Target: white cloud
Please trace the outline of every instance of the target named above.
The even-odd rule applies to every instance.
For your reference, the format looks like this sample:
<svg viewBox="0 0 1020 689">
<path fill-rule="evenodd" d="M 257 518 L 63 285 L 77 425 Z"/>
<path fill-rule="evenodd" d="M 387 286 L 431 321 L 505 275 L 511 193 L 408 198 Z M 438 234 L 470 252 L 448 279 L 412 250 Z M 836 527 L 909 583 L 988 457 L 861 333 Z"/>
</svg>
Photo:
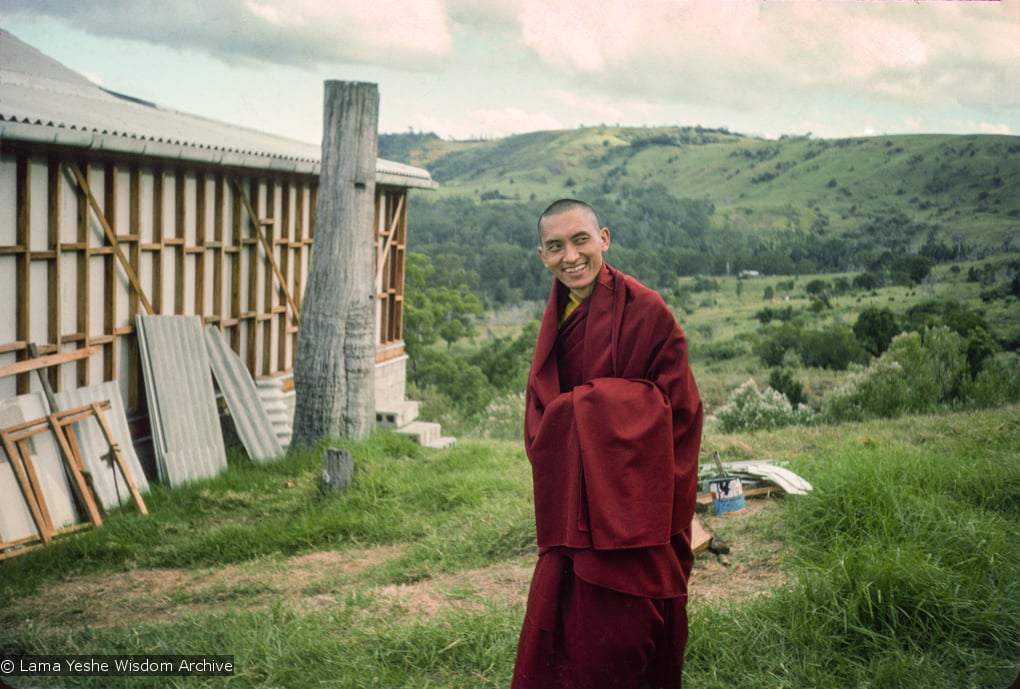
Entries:
<svg viewBox="0 0 1020 689">
<path fill-rule="evenodd" d="M 4 0 L 5 27 L 29 25 L 60 49 L 59 33 L 99 35 L 108 51 L 112 45 L 138 56 L 137 76 L 127 68 L 103 71 L 92 57 L 99 40 L 73 60 L 80 70 L 99 74 L 125 92 L 160 81 L 159 96 L 173 83 L 205 84 L 207 98 L 223 99 L 227 90 L 261 91 L 260 79 L 305 80 L 317 89 L 320 78 L 339 78 L 381 82 L 388 130 L 413 127 L 451 137 L 496 136 L 530 130 L 604 123 L 631 125 L 698 123 L 750 133 L 811 131 L 817 136 L 842 136 L 873 131 L 999 131 L 1020 128 L 1020 0 L 976 2 L 717 0 L 374 0 L 127 0 L 71 3 L 64 0 Z M 209 55 L 218 60 L 219 82 L 195 74 Z M 143 61 L 145 53 L 158 56 L 156 69 Z"/>
<path fill-rule="evenodd" d="M 7 0 L 8 12 L 20 18 L 50 16 L 93 35 L 122 38 L 170 47 L 198 51 L 231 63 L 270 63 L 309 67 L 340 62 L 374 64 L 414 70 L 436 69 L 451 58 L 453 40 L 441 0 L 375 0 L 370 3 L 359 0 L 184 0 L 119 0 L 115 2 L 70 3 L 59 0 Z"/>
</svg>

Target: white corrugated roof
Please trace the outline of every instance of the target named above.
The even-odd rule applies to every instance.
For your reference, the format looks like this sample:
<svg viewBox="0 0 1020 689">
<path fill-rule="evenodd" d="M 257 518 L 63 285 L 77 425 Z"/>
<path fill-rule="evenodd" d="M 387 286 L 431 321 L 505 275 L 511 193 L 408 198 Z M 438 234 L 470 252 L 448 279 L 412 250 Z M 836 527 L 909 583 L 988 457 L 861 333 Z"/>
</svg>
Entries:
<svg viewBox="0 0 1020 689">
<path fill-rule="evenodd" d="M 36 141 L 126 153 L 315 174 L 319 172 L 321 147 L 185 113 L 105 90 L 5 31 L 0 30 L 0 139 Z M 391 161 L 377 159 L 377 182 L 417 188 L 434 188 L 436 184 L 426 170 Z"/>
</svg>

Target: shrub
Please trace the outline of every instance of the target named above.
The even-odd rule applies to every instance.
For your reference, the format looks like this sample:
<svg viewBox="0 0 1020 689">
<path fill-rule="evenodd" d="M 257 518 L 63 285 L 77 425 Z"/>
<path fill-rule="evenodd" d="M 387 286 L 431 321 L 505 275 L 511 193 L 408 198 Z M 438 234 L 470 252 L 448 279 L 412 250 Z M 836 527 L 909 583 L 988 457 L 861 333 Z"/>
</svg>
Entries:
<svg viewBox="0 0 1020 689">
<path fill-rule="evenodd" d="M 978 407 L 992 407 L 1020 401 L 1020 354 L 1003 352 L 985 359 L 983 367 L 967 390 L 968 404 Z"/>
<path fill-rule="evenodd" d="M 471 435 L 484 438 L 493 438 L 509 440 L 520 440 L 523 436 L 525 401 L 525 394 L 521 392 L 512 392 L 496 397 L 488 406 L 483 417 Z"/>
<path fill-rule="evenodd" d="M 847 379 L 827 396 L 823 402 L 821 416 L 827 423 L 837 423 L 899 416 L 907 405 L 910 394 L 910 388 L 901 365 L 891 358 L 881 357 L 869 366 L 853 371 Z"/>
<path fill-rule="evenodd" d="M 955 404 L 959 402 L 960 394 L 964 386 L 970 382 L 970 368 L 967 356 L 967 341 L 960 335 L 944 326 L 939 328 L 926 328 L 922 334 L 923 348 L 926 354 L 925 361 L 935 382 L 938 401 L 944 404 Z"/>
<path fill-rule="evenodd" d="M 854 372 L 845 383 L 833 391 L 824 402 L 822 415 L 828 422 L 859 421 L 873 418 L 894 417 L 906 413 L 922 413 L 934 411 L 941 405 L 960 405 L 964 390 L 970 386 L 969 367 L 966 355 L 966 341 L 946 326 L 937 328 L 926 328 L 923 335 L 916 332 L 903 333 L 894 338 L 888 350 L 868 367 Z"/>
<path fill-rule="evenodd" d="M 768 387 L 784 395 L 794 407 L 805 404 L 807 401 L 802 384 L 793 379 L 792 375 L 788 369 L 778 368 L 770 372 Z"/>
<path fill-rule="evenodd" d="M 799 348 L 805 366 L 834 370 L 846 370 L 851 364 L 861 362 L 866 359 L 866 353 L 856 339 L 850 328 L 843 326 L 837 326 L 829 329 L 820 331 L 806 330 L 802 332 Z"/>
<path fill-rule="evenodd" d="M 896 316 L 891 309 L 884 307 L 868 307 L 861 311 L 852 329 L 858 341 L 872 356 L 879 356 L 888 348 L 893 339 L 901 330 Z"/>
<path fill-rule="evenodd" d="M 726 404 L 715 413 L 721 432 L 728 433 L 758 430 L 770 430 L 792 425 L 806 425 L 812 423 L 814 415 L 810 409 L 802 405 L 795 406 L 781 393 L 769 387 L 760 393 L 753 379 L 749 380 L 737 389 Z"/>
</svg>

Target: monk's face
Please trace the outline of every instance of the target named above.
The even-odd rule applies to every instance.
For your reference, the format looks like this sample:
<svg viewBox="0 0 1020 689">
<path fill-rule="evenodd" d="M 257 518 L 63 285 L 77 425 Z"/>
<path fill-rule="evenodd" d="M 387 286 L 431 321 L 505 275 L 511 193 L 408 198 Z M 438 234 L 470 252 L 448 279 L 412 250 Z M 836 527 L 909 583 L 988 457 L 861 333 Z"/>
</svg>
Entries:
<svg viewBox="0 0 1020 689">
<path fill-rule="evenodd" d="M 546 217 L 541 223 L 539 229 L 541 244 L 538 251 L 545 267 L 579 299 L 586 299 L 591 293 L 603 263 L 602 255 L 609 247 L 609 229 L 605 227 L 600 228 L 594 215 L 585 207 L 577 207 L 562 213 Z"/>
</svg>

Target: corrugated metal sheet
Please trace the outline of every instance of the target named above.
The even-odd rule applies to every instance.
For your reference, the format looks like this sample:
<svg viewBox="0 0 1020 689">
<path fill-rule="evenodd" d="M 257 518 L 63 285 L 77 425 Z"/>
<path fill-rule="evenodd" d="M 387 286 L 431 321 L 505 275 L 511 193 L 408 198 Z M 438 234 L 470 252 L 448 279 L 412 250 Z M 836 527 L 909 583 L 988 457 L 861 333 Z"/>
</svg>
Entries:
<svg viewBox="0 0 1020 689">
<path fill-rule="evenodd" d="M 284 452 L 274 432 L 273 425 L 261 404 L 255 384 L 240 357 L 232 351 L 218 328 L 210 324 L 206 328 L 206 342 L 210 361 L 216 382 L 225 400 L 239 437 L 251 460 L 262 462 L 274 460 L 283 456 Z"/>
<path fill-rule="evenodd" d="M 160 478 L 173 486 L 192 480 L 213 476 L 226 468 L 226 456 L 207 349 L 200 319 L 196 316 L 155 316 L 139 315 L 135 318 L 157 467 Z"/>
<path fill-rule="evenodd" d="M 108 401 L 111 408 L 103 413 L 104 419 L 116 442 L 132 480 L 140 493 L 148 492 L 148 481 L 134 449 L 119 386 L 116 382 L 110 381 L 98 385 L 55 393 L 54 398 L 61 411 L 89 405 L 95 402 Z M 93 416 L 70 425 L 75 435 L 85 468 L 90 474 L 97 499 L 104 508 L 111 508 L 132 500 L 125 478 L 117 464 L 106 460 L 110 450 L 106 437 L 97 420 Z"/>
<path fill-rule="evenodd" d="M 0 30 L 0 138 L 55 143 L 128 153 L 312 174 L 319 174 L 322 147 L 189 114 L 105 90 L 4 31 Z M 410 187 L 433 188 L 437 186 L 426 170 L 391 161 L 378 160 L 376 181 Z"/>
<path fill-rule="evenodd" d="M 59 448 L 51 432 L 37 434 L 27 441 L 31 463 L 39 479 L 47 509 L 54 525 L 57 529 L 79 523 L 81 520 L 74 503 L 73 493 L 65 471 Z M 9 542 L 39 535 L 23 497 L 6 453 L 0 444 L 0 532 L 4 541 Z M 38 419 L 47 415 L 48 407 L 41 393 L 32 393 L 0 401 L 0 427 L 7 428 L 22 422 Z"/>
</svg>

